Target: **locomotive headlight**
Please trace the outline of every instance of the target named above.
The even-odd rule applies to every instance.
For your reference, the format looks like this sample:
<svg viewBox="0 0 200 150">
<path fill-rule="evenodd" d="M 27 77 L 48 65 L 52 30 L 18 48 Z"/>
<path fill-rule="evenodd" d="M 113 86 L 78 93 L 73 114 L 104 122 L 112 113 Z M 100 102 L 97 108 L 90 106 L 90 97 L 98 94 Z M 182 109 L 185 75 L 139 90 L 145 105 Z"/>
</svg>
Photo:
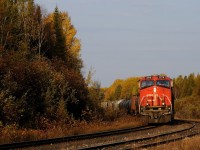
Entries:
<svg viewBox="0 0 200 150">
<path fill-rule="evenodd" d="M 162 106 L 165 106 L 165 104 L 166 103 L 162 102 Z"/>
<path fill-rule="evenodd" d="M 169 106 L 168 110 L 170 114 L 171 111 L 171 108 Z"/>
<path fill-rule="evenodd" d="M 156 92 L 156 88 L 155 86 L 153 90 L 154 92 L 155 94 Z"/>
</svg>

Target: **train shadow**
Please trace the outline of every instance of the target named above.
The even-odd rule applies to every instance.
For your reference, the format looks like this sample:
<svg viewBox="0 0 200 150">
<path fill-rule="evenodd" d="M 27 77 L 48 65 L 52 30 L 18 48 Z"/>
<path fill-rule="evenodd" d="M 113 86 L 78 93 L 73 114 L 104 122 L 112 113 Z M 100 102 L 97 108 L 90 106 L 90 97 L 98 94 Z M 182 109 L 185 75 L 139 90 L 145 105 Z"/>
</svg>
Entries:
<svg viewBox="0 0 200 150">
<path fill-rule="evenodd" d="M 148 123 L 148 125 L 157 126 L 168 125 L 169 126 L 180 125 L 184 123 L 186 123 L 182 120 L 178 120 L 174 119 L 174 120 L 167 123 Z"/>
<path fill-rule="evenodd" d="M 168 125 L 172 126 L 176 125 L 180 125 L 184 123 L 186 123 L 182 120 L 177 120 L 175 119 L 167 123 L 163 124 L 164 125 Z"/>
</svg>

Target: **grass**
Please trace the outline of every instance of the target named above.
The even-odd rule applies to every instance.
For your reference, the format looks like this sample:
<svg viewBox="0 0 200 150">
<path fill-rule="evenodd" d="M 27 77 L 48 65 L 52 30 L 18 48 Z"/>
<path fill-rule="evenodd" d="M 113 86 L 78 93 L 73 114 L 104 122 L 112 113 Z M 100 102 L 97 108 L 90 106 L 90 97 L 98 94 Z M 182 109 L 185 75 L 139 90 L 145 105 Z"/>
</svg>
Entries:
<svg viewBox="0 0 200 150">
<path fill-rule="evenodd" d="M 139 125 L 144 125 L 144 123 L 140 121 L 140 119 L 136 117 L 127 115 L 114 120 L 115 121 L 102 121 L 98 120 L 91 122 L 80 121 L 76 121 L 73 126 L 74 127 L 69 127 L 68 125 L 64 124 L 59 124 L 53 125 L 52 124 L 50 128 L 44 130 L 20 129 L 15 125 L 12 125 L 0 128 L 0 135 L 1 133 L 0 140 L 0 144 L 11 143 L 16 142 L 29 141 L 43 139 L 53 138 L 66 136 L 82 134 L 91 133 L 101 131 L 111 130 L 132 127 L 141 126 Z"/>
<path fill-rule="evenodd" d="M 171 150 L 200 150 L 200 145 L 199 140 L 200 142 L 200 136 L 194 136 L 196 137 L 188 138 L 187 138 L 181 141 L 174 142 L 167 144 L 152 148 L 149 148 L 149 150 L 164 150 L 162 149 L 166 150 L 164 149 L 168 150 L 166 149 Z"/>
</svg>

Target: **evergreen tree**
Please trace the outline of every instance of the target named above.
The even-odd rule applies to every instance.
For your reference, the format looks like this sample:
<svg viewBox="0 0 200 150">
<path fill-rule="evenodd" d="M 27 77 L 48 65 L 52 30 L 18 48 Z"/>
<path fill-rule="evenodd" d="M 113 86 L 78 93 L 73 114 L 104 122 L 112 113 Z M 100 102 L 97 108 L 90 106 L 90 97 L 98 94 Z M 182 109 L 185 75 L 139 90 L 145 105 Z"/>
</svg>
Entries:
<svg viewBox="0 0 200 150">
<path fill-rule="evenodd" d="M 190 74 L 188 77 L 188 82 L 187 80 L 188 84 L 187 93 L 186 92 L 187 96 L 191 96 L 192 95 L 195 84 L 195 77 L 194 73 Z"/>
<path fill-rule="evenodd" d="M 195 79 L 195 85 L 193 91 L 193 95 L 198 96 L 200 96 L 200 74 L 198 74 Z"/>
<path fill-rule="evenodd" d="M 181 97 L 183 97 L 187 96 L 188 84 L 189 86 L 187 76 L 184 76 L 183 82 L 183 86 L 181 92 Z"/>
<path fill-rule="evenodd" d="M 174 86 L 173 91 L 174 89 L 174 95 L 175 99 L 176 99 L 180 98 L 183 90 L 182 91 L 183 87 L 183 78 L 180 74 L 174 81 Z"/>
<path fill-rule="evenodd" d="M 56 39 L 55 46 L 53 52 L 53 56 L 61 59 L 65 61 L 66 61 L 66 45 L 65 41 L 66 41 L 65 37 L 63 33 L 62 24 L 62 18 L 61 14 L 58 9 L 58 7 L 56 7 L 54 13 L 54 23 L 55 35 Z"/>
</svg>

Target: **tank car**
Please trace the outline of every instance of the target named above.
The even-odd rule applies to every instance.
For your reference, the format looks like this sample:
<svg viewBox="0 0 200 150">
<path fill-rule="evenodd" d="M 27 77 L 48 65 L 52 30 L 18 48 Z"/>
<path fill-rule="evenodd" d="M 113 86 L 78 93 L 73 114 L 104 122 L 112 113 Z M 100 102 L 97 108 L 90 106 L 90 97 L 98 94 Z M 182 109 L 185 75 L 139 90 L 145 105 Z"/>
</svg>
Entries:
<svg viewBox="0 0 200 150">
<path fill-rule="evenodd" d="M 127 110 L 128 113 L 136 115 L 138 114 L 138 97 L 136 96 L 131 96 L 133 97 L 129 100 L 121 100 L 119 103 L 119 109 L 123 109 Z"/>
</svg>

